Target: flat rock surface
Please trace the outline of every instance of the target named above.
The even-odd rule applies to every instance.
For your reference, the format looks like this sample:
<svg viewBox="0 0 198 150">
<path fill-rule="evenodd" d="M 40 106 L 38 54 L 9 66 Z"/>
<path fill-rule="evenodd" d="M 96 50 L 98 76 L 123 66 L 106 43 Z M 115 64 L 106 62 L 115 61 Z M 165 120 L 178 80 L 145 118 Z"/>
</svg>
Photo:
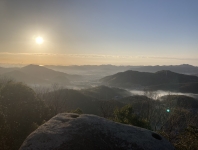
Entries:
<svg viewBox="0 0 198 150">
<path fill-rule="evenodd" d="M 129 125 L 120 124 L 94 115 L 87 115 L 85 114 L 81 115 L 69 113 L 63 113 L 57 115 L 41 126 L 27 137 L 19 150 L 174 150 L 174 147 L 165 139 L 161 136 L 149 130 Z"/>
</svg>

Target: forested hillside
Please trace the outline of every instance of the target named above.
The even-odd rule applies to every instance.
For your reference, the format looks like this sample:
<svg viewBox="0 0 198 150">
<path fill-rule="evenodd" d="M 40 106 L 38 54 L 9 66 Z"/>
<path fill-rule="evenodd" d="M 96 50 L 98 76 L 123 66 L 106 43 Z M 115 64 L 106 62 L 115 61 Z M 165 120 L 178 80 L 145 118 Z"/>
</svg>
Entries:
<svg viewBox="0 0 198 150">
<path fill-rule="evenodd" d="M 6 150 L 15 150 L 19 148 L 25 138 L 40 125 L 52 117 L 59 113 L 65 112 L 86 113 L 98 115 L 120 123 L 129 124 L 149 129 L 159 133 L 164 136 L 179 149 L 184 149 L 186 144 L 187 144 L 194 148 L 197 146 L 197 138 L 198 114 L 198 100 L 186 96 L 170 95 L 159 98 L 154 96 L 153 91 L 149 91 L 143 96 L 134 95 L 125 97 L 126 91 L 124 90 L 102 86 L 83 90 L 76 90 L 60 88 L 54 88 L 54 90 L 46 91 L 47 90 L 34 91 L 25 84 L 3 79 L 0 83 L 0 147 Z M 115 100 L 113 97 L 123 93 L 122 97 Z M 183 141 L 184 137 L 189 139 L 187 141 Z M 108 96 L 106 96 L 106 92 L 111 92 Z M 193 137 L 194 141 L 190 141 Z"/>
<path fill-rule="evenodd" d="M 155 73 L 141 72 L 129 70 L 129 71 L 124 72 L 120 72 L 116 74 L 102 78 L 100 81 L 104 84 L 106 85 L 118 87 L 129 88 L 133 89 L 142 88 L 140 89 L 146 88 L 154 90 L 167 90 L 188 92 L 197 93 L 196 91 L 192 89 L 192 85 L 193 86 L 198 83 L 198 77 L 190 75 L 186 75 L 173 72 L 166 70 L 159 71 Z M 186 86 L 188 86 L 190 90 L 187 90 Z"/>
</svg>

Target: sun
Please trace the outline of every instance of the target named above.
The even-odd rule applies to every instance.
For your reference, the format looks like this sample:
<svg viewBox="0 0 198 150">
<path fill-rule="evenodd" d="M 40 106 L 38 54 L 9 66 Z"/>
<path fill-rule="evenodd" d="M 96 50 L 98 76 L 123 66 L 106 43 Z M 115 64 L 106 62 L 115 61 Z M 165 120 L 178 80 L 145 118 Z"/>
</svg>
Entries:
<svg viewBox="0 0 198 150">
<path fill-rule="evenodd" d="M 39 36 L 35 38 L 35 42 L 40 45 L 41 44 L 44 42 L 43 38 Z"/>
</svg>

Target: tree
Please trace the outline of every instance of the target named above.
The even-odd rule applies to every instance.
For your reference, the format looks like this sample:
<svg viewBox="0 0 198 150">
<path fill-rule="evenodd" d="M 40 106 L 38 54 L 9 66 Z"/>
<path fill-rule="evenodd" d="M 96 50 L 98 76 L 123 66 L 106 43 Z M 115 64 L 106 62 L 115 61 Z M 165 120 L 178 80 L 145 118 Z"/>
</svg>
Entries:
<svg viewBox="0 0 198 150">
<path fill-rule="evenodd" d="M 101 100 L 100 99 L 99 104 L 100 115 L 105 118 L 112 118 L 114 115 L 114 110 L 117 108 L 119 108 L 124 105 L 120 105 L 120 103 L 115 100 L 107 100 L 109 101 L 105 100 Z"/>
<path fill-rule="evenodd" d="M 54 116 L 55 114 L 56 116 L 56 114 L 64 112 L 66 109 L 66 102 L 64 88 L 60 86 L 58 85 L 60 84 L 52 84 L 50 92 L 46 93 L 43 94 L 45 94 L 44 98 L 46 103 L 47 103 L 50 108 L 52 108 Z"/>
<path fill-rule="evenodd" d="M 179 141 L 178 142 L 174 144 L 177 149 L 180 150 L 187 150 L 185 149 L 192 150 L 196 150 L 198 147 L 198 127 L 194 126 L 188 126 L 178 137 Z"/>
<path fill-rule="evenodd" d="M 144 128 L 151 129 L 150 125 L 149 124 L 146 120 L 140 119 L 140 117 L 134 113 L 133 109 L 131 105 L 125 105 L 125 106 L 119 109 L 116 109 L 114 112 L 114 121 L 126 124 L 128 124 Z"/>
<path fill-rule="evenodd" d="M 3 147 L 10 149 L 18 149 L 19 147 L 27 136 L 29 134 L 34 130 L 35 130 L 38 125 L 42 124 L 44 120 L 48 120 L 51 116 L 49 109 L 47 108 L 43 102 L 36 97 L 36 95 L 32 89 L 22 83 L 19 83 L 11 81 L 7 82 L 1 86 L 0 93 L 0 122 L 1 120 L 0 131 L 1 129 L 0 139 L 5 139 L 2 141 L 0 140 L 0 145 Z"/>
<path fill-rule="evenodd" d="M 76 109 L 69 112 L 72 113 L 83 114 L 83 111 L 79 108 Z"/>
<path fill-rule="evenodd" d="M 150 122 L 152 118 L 150 117 L 152 117 L 155 110 L 153 107 L 152 99 L 153 100 L 157 100 L 158 98 L 158 92 L 156 91 L 145 89 L 144 90 L 144 96 L 148 97 L 147 102 L 147 114 L 146 112 L 147 115 L 146 120 Z"/>
</svg>

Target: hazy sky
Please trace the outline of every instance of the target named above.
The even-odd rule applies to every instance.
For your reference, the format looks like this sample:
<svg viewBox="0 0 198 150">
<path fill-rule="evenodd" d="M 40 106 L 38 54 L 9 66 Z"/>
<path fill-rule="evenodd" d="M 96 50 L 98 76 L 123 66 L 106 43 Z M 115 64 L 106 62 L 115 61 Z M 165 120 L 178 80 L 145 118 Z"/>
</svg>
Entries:
<svg viewBox="0 0 198 150">
<path fill-rule="evenodd" d="M 49 64 L 60 65 L 105 64 L 128 65 L 158 65 L 181 64 L 186 63 L 194 65 L 198 65 L 198 0 L 0 0 L 0 63 L 17 64 Z M 44 43 L 40 45 L 35 43 L 35 39 L 38 35 L 44 38 Z"/>
</svg>

